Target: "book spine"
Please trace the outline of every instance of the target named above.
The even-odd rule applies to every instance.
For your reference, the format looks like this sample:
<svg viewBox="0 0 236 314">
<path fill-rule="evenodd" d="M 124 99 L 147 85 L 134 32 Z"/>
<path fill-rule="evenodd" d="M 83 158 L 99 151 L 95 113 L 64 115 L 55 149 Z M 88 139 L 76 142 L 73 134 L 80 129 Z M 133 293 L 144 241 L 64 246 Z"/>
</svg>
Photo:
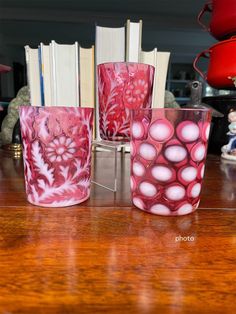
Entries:
<svg viewBox="0 0 236 314">
<path fill-rule="evenodd" d="M 125 41 L 126 45 L 126 53 L 125 58 L 126 62 L 129 62 L 130 48 L 130 21 L 129 18 L 126 22 L 126 31 L 125 35 L 126 35 Z"/>
<path fill-rule="evenodd" d="M 30 80 L 29 65 L 29 46 L 25 46 L 24 49 L 25 47 L 25 57 L 26 65 L 27 79 L 27 83 L 29 87 L 30 84 Z"/>
<path fill-rule="evenodd" d="M 94 130 L 95 128 L 95 136 L 96 140 L 101 140 L 100 132 L 99 127 L 99 107 L 98 94 L 97 85 L 98 87 L 97 76 L 97 66 L 100 62 L 99 58 L 100 58 L 98 50 L 98 43 L 100 39 L 100 33 L 101 27 L 96 24 L 95 27 L 95 68 L 94 66 L 95 74 L 95 120 L 94 118 L 95 125 Z"/>
<path fill-rule="evenodd" d="M 54 40 L 52 40 L 50 45 L 51 55 L 51 72 L 52 82 L 51 80 L 52 86 L 52 105 L 55 106 L 58 104 L 57 93 L 57 89 L 56 72 L 56 58 L 55 54 L 56 44 Z"/>
<path fill-rule="evenodd" d="M 27 44 L 27 46 L 25 46 L 25 52 L 27 71 L 27 82 L 29 87 L 30 93 L 30 102 L 32 106 L 41 106 L 40 84 L 39 64 L 39 60 L 38 49 L 34 49 L 30 48 Z"/>
<path fill-rule="evenodd" d="M 96 98 L 95 91 L 95 78 L 96 74 L 95 63 L 95 47 L 93 44 L 92 49 L 92 78 L 93 82 L 92 80 L 93 91 L 92 89 L 93 95 L 93 107 L 95 107 Z"/>
<path fill-rule="evenodd" d="M 142 44 L 142 29 L 143 23 L 142 25 L 142 20 L 140 20 L 139 23 L 139 36 L 138 51 L 138 62 L 140 62 L 140 55 Z"/>
<path fill-rule="evenodd" d="M 42 47 L 41 44 L 38 48 L 38 53 L 39 59 L 38 57 L 39 65 L 40 82 L 40 91 L 41 101 L 41 105 L 43 106 L 45 105 L 44 90 L 44 81 L 43 72 L 42 55 Z"/>
<path fill-rule="evenodd" d="M 76 106 L 80 106 L 80 100 L 79 83 L 79 47 L 78 42 L 75 42 L 74 46 L 75 48 L 75 62 L 76 70 L 75 68 L 76 74 L 76 80 L 75 78 L 76 86 L 75 85 L 76 92 Z"/>
</svg>

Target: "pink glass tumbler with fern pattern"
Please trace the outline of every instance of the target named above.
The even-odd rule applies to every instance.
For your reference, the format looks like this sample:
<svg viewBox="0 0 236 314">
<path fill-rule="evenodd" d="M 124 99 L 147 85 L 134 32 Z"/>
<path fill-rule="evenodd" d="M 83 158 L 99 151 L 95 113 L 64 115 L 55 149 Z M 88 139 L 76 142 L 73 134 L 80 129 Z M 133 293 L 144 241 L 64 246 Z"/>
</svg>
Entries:
<svg viewBox="0 0 236 314">
<path fill-rule="evenodd" d="M 157 109 L 132 110 L 131 115 L 131 190 L 133 204 L 140 209 L 150 213 L 168 216 L 189 214 L 197 209 L 200 201 L 200 193 L 203 179 L 211 117 L 211 111 L 207 109 L 184 109 L 175 108 Z"/>
<path fill-rule="evenodd" d="M 23 106 L 20 109 L 20 121 L 23 146 L 23 155 L 26 195 L 29 202 L 35 205 L 47 207 L 63 207 L 78 204 L 89 198 L 90 192 L 91 164 L 92 120 L 93 122 L 93 109 L 89 108 L 69 107 L 45 107 Z"/>
<path fill-rule="evenodd" d="M 98 72 L 98 86 L 99 108 L 99 123 L 100 135 L 103 140 L 118 141 L 130 141 L 130 109 L 149 108 L 151 107 L 153 82 L 154 78 L 154 67 L 150 65 L 138 63 L 115 62 L 99 64 L 97 68 Z"/>
</svg>

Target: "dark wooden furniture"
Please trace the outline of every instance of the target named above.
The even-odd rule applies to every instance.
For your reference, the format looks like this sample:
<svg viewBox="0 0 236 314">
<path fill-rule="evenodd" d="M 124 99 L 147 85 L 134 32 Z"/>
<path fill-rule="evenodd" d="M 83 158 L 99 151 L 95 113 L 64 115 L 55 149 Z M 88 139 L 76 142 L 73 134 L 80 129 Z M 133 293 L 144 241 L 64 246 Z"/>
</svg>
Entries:
<svg viewBox="0 0 236 314">
<path fill-rule="evenodd" d="M 119 168 L 118 192 L 115 194 L 97 186 L 93 186 L 90 199 L 81 205 L 65 208 L 42 208 L 31 205 L 25 200 L 22 161 L 10 158 L 6 153 L 0 152 L 0 313 L 127 313 L 236 313 L 236 164 L 224 163 L 216 156 L 208 156 L 205 180 L 202 193 L 200 207 L 195 213 L 180 217 L 164 217 L 147 214 L 133 207 L 130 200 L 129 183 L 129 154 L 124 155 L 118 160 Z M 95 164 L 96 171 L 94 175 L 109 184 L 112 158 L 99 151 Z"/>
</svg>

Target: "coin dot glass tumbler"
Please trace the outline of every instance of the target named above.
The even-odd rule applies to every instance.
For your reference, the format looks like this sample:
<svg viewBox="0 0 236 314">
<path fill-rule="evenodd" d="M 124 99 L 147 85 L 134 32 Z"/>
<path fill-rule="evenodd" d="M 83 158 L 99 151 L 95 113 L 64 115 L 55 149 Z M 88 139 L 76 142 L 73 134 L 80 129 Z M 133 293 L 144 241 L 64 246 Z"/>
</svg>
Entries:
<svg viewBox="0 0 236 314">
<path fill-rule="evenodd" d="M 145 64 L 137 63 L 114 62 L 112 63 L 106 63 L 98 65 L 97 69 L 98 71 L 98 85 L 99 107 L 99 125 L 100 135 L 103 140 L 118 141 L 129 141 L 130 137 L 130 113 L 129 109 L 150 108 L 152 99 L 152 91 L 154 75 L 155 70 L 153 66 Z"/>
<path fill-rule="evenodd" d="M 200 201 L 200 194 L 204 172 L 207 149 L 208 138 L 210 129 L 211 113 L 208 109 L 169 109 L 154 109 L 132 110 L 131 115 L 131 188 L 133 204 L 140 209 L 150 213 L 169 216 L 170 215 L 182 215 L 190 213 L 197 209 Z"/>
<path fill-rule="evenodd" d="M 50 207 L 55 207 L 68 206 L 80 203 L 89 198 L 90 192 L 91 162 L 92 121 L 93 119 L 93 109 L 89 108 L 67 107 L 44 107 L 20 106 L 20 119 L 23 148 L 23 154 L 25 183 L 27 199 L 30 203 L 41 206 Z"/>
</svg>

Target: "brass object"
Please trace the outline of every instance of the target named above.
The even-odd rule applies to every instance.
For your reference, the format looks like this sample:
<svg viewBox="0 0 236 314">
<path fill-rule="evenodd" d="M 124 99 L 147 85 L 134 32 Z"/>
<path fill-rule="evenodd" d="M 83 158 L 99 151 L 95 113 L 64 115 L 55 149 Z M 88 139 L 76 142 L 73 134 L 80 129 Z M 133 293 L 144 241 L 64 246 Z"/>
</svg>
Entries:
<svg viewBox="0 0 236 314">
<path fill-rule="evenodd" d="M 17 159 L 22 157 L 22 144 L 12 143 L 11 144 L 7 144 L 2 147 L 5 151 L 9 152 L 13 157 Z"/>
</svg>

